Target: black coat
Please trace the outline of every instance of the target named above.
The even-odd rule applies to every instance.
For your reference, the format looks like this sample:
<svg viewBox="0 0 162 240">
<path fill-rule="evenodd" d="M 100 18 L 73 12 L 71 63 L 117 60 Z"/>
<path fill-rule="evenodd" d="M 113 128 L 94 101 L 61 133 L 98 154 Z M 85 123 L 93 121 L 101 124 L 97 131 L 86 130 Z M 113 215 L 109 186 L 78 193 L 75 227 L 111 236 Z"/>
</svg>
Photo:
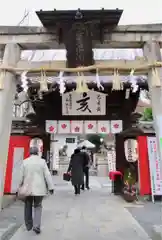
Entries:
<svg viewBox="0 0 162 240">
<path fill-rule="evenodd" d="M 72 154 L 68 170 L 69 173 L 71 171 L 72 178 L 71 182 L 72 180 L 72 185 L 78 185 L 78 184 L 82 185 L 84 182 L 84 174 L 83 170 L 84 166 L 84 156 L 82 152 L 78 152 L 80 153 Z"/>
<path fill-rule="evenodd" d="M 90 164 L 90 157 L 88 153 L 86 152 L 82 152 L 82 153 L 84 157 L 84 164 L 83 165 L 84 169 L 83 170 L 87 169 L 88 168 L 89 170 Z"/>
</svg>

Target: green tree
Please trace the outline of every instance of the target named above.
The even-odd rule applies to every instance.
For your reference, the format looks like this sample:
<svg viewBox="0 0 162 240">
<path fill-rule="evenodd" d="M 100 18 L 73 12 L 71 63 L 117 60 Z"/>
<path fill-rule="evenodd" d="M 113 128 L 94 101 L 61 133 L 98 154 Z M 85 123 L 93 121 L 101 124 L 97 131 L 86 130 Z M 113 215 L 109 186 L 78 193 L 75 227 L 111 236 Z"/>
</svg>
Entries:
<svg viewBox="0 0 162 240">
<path fill-rule="evenodd" d="M 88 135 L 87 140 L 94 144 L 96 146 L 96 150 L 98 150 L 101 144 L 100 139 L 101 138 L 100 135 L 94 134 L 92 135 Z"/>
<path fill-rule="evenodd" d="M 145 121 L 153 121 L 152 108 L 145 108 L 143 113 L 142 120 Z"/>
</svg>

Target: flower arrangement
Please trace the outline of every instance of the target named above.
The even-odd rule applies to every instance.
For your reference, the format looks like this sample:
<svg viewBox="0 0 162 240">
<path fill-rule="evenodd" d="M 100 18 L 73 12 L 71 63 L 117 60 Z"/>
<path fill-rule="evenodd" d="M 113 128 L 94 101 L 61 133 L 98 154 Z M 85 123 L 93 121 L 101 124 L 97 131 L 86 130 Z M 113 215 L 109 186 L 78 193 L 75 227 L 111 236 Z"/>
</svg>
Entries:
<svg viewBox="0 0 162 240">
<path fill-rule="evenodd" d="M 135 177 L 132 172 L 128 169 L 127 170 L 124 177 L 124 182 L 123 193 L 124 199 L 128 202 L 133 202 L 133 201 L 137 200 L 137 195 L 136 182 Z"/>
</svg>

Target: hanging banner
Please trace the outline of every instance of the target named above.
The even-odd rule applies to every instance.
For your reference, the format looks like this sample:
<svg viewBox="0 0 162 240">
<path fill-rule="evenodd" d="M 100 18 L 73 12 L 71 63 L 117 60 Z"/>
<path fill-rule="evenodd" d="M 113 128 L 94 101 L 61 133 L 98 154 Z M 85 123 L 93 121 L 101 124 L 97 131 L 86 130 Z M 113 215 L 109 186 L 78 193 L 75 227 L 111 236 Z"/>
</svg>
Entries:
<svg viewBox="0 0 162 240">
<path fill-rule="evenodd" d="M 57 121 L 50 120 L 46 120 L 46 132 L 52 134 L 57 133 Z"/>
<path fill-rule="evenodd" d="M 151 193 L 151 183 L 150 176 L 149 163 L 148 156 L 147 137 L 145 136 L 138 136 L 137 141 L 138 139 L 138 156 L 139 154 L 138 163 L 139 179 L 140 191 L 140 195 L 142 196 L 146 195 L 150 195 Z"/>
<path fill-rule="evenodd" d="M 112 120 L 111 123 L 111 133 L 114 134 L 120 133 L 123 129 L 123 124 L 122 120 Z"/>
<path fill-rule="evenodd" d="M 61 134 L 69 134 L 70 132 L 70 121 L 58 121 L 58 133 Z"/>
<path fill-rule="evenodd" d="M 157 119 L 157 123 L 159 131 L 159 136 L 158 134 L 159 140 L 159 146 L 160 156 L 162 160 L 162 115 L 159 115 L 155 118 Z M 162 171 L 162 163 L 161 165 L 161 173 Z"/>
<path fill-rule="evenodd" d="M 100 92 L 92 91 L 94 90 L 90 90 L 87 92 L 82 93 L 78 93 L 75 91 L 70 92 L 62 95 L 62 115 L 106 115 L 106 94 Z"/>
<path fill-rule="evenodd" d="M 104 134 L 108 133 L 106 134 L 110 133 L 110 121 L 98 121 L 97 126 L 97 132 L 101 134 L 103 134 L 106 133 Z"/>
<path fill-rule="evenodd" d="M 157 146 L 156 137 L 147 137 L 148 151 L 148 155 L 150 171 L 151 186 L 152 190 L 152 196 L 157 195 L 162 195 L 162 175 L 160 169 L 161 171 L 161 164 L 159 155 L 157 150 Z"/>
<path fill-rule="evenodd" d="M 108 153 L 108 164 L 109 172 L 114 171 L 116 171 L 116 155 L 114 147 L 113 149 L 109 150 Z"/>
<path fill-rule="evenodd" d="M 97 132 L 97 125 L 96 121 L 85 121 L 84 124 L 84 130 L 85 134 L 96 134 Z"/>
<path fill-rule="evenodd" d="M 83 132 L 83 121 L 71 121 L 71 133 L 82 134 Z"/>
</svg>

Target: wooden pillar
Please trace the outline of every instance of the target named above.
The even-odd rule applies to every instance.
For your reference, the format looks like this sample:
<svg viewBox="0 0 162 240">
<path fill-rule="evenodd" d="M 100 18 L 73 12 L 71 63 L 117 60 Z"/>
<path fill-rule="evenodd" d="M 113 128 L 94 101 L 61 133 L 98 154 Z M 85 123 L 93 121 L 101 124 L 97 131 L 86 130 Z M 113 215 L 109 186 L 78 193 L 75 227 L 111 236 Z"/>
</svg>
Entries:
<svg viewBox="0 0 162 240">
<path fill-rule="evenodd" d="M 10 134 L 11 132 L 12 117 L 13 109 L 13 103 L 16 91 L 16 82 L 14 74 L 10 72 L 6 72 L 4 79 L 4 89 L 0 90 L 0 210 L 2 205 L 2 200 L 4 189 L 4 181 L 6 168 L 8 152 Z M 16 66 L 17 62 L 20 60 L 20 56 L 21 52 L 19 46 L 16 44 L 7 44 L 5 47 L 3 61 L 1 62 L 5 65 L 12 66 Z"/>
<path fill-rule="evenodd" d="M 158 117 L 161 117 L 161 123 L 162 121 L 162 87 L 157 87 L 152 86 L 152 82 L 151 84 L 152 78 L 152 72 L 151 69 L 148 73 L 148 82 L 149 90 L 151 98 L 152 108 L 154 123 L 157 140 L 158 153 L 159 151 L 160 155 L 161 162 L 162 160 L 162 145 L 160 148 L 160 138 L 162 138 L 162 126 L 159 126 L 162 124 L 159 124 Z M 143 50 L 144 56 L 148 61 L 162 61 L 161 53 L 160 50 L 160 46 L 158 42 L 147 42 L 144 46 Z M 161 77 L 161 86 L 162 86 L 162 72 L 161 68 L 157 68 L 158 72 Z"/>
<path fill-rule="evenodd" d="M 116 151 L 116 170 L 122 172 L 122 174 L 124 174 L 125 164 L 126 162 L 124 148 L 124 137 L 122 135 L 118 134 L 117 133 L 115 137 Z M 123 181 L 119 181 L 121 180 L 119 178 L 118 180 L 114 182 L 114 193 L 116 194 L 120 194 L 122 191 L 123 185 Z"/>
<path fill-rule="evenodd" d="M 47 163 L 50 164 L 48 163 L 49 159 L 47 159 L 49 157 L 47 153 L 49 150 L 50 152 L 50 134 L 46 134 L 42 136 L 43 144 L 43 152 L 42 156 L 45 160 L 46 159 Z"/>
</svg>

